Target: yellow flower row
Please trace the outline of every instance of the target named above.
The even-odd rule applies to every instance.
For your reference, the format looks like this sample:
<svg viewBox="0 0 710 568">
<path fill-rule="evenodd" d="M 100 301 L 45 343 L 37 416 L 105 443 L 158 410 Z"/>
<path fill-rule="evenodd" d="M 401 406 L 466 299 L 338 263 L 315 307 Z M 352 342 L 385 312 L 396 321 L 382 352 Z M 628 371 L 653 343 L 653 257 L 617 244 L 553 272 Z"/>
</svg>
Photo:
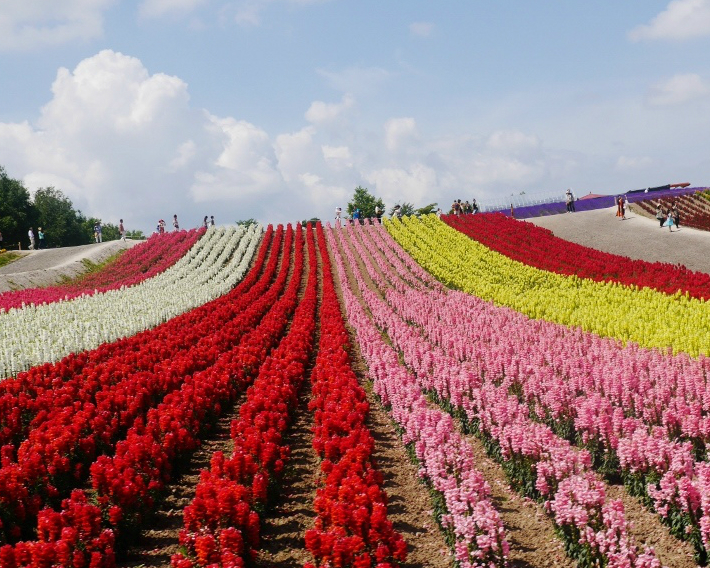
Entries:
<svg viewBox="0 0 710 568">
<path fill-rule="evenodd" d="M 531 317 L 565 325 L 576 326 L 599 335 L 637 343 L 643 347 L 672 348 L 673 352 L 685 352 L 693 356 L 710 354 L 710 304 L 679 293 L 668 295 L 646 288 L 631 287 L 615 283 L 601 283 L 573 276 L 564 276 L 531 267 L 491 250 L 443 223 L 434 214 L 420 218 L 406 217 L 402 220 L 386 220 L 386 228 L 414 259 L 442 283 L 500 305 L 512 308 Z"/>
</svg>

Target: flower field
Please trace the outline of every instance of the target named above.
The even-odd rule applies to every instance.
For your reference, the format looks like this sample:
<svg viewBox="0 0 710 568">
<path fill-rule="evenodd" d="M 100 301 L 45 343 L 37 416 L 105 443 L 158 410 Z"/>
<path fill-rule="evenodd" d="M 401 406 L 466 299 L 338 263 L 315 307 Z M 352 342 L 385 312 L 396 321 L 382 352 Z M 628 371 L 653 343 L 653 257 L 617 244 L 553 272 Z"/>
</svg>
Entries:
<svg viewBox="0 0 710 568">
<path fill-rule="evenodd" d="M 351 226 L 220 227 L 144 243 L 76 285 L 38 290 L 0 294 L 0 502 L 0 568 L 171 566 L 175 568 L 274 566 L 381 568 L 416 566 L 508 566 L 655 567 L 707 564 L 710 545 L 710 445 L 707 275 L 674 266 L 635 261 L 632 271 L 618 272 L 620 258 L 560 240 L 547 231 L 497 214 L 439 220 L 433 216 Z M 307 446 L 314 466 L 294 479 L 294 447 Z M 264 552 L 278 542 L 280 529 L 294 535 L 278 562 Z M 160 535 L 162 552 L 147 542 L 165 516 L 178 520 Z M 197 452 L 205 464 L 193 483 L 186 473 Z M 296 508 L 303 518 L 279 529 L 278 517 Z M 170 497 L 180 484 L 187 497 L 176 507 Z M 304 418 L 312 426 L 297 432 L 291 426 Z M 537 557 L 526 538 L 549 552 Z M 513 514 L 525 511 L 530 520 L 511 522 Z M 676 316 L 659 326 L 659 313 Z M 393 426 L 385 431 L 375 413 Z M 393 467 L 406 479 L 395 483 Z"/>
</svg>

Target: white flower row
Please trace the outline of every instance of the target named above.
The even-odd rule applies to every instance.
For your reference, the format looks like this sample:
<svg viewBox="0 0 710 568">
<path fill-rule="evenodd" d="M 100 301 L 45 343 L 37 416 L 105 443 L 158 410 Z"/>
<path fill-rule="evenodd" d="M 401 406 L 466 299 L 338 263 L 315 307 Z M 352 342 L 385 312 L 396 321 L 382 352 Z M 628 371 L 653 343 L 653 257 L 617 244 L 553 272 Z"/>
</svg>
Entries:
<svg viewBox="0 0 710 568">
<path fill-rule="evenodd" d="M 29 306 L 0 313 L 0 380 L 44 362 L 54 362 L 73 352 L 88 350 L 150 328 L 224 294 L 236 285 L 246 274 L 262 233 L 261 225 L 253 224 L 247 229 L 240 227 L 213 227 L 174 265 L 162 273 L 135 286 L 38 306 Z"/>
</svg>

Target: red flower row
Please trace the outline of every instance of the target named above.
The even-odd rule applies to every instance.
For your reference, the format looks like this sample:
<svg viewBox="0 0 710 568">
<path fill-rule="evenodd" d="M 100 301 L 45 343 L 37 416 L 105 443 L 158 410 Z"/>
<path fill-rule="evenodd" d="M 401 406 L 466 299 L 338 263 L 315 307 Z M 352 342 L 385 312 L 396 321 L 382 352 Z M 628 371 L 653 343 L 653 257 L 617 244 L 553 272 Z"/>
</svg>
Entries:
<svg viewBox="0 0 710 568">
<path fill-rule="evenodd" d="M 288 264 L 284 263 L 279 283 L 264 293 L 272 277 L 269 271 L 262 282 L 240 296 L 238 304 L 246 311 L 235 313 L 233 303 L 226 300 L 213 303 L 211 317 L 226 323 L 216 328 L 212 320 L 203 318 L 193 323 L 192 331 L 200 331 L 193 344 L 181 349 L 159 338 L 150 343 L 151 334 L 141 334 L 143 342 L 139 348 L 146 354 L 137 366 L 131 350 L 117 353 L 108 361 L 93 368 L 90 374 L 82 373 L 74 377 L 69 390 L 66 383 L 57 391 L 45 391 L 41 399 L 24 399 L 24 403 L 42 401 L 43 405 L 30 424 L 27 437 L 20 445 L 14 458 L 14 446 L 7 444 L 3 447 L 0 474 L 0 522 L 4 521 L 4 539 L 0 535 L 0 541 L 12 542 L 31 531 L 37 514 L 42 507 L 56 501 L 85 478 L 90 465 L 99 453 L 111 453 L 119 435 L 165 396 L 180 387 L 185 377 L 211 367 L 220 355 L 257 323 L 280 293 L 288 271 Z M 179 335 L 179 322 L 171 320 L 174 336 Z"/>
<path fill-rule="evenodd" d="M 276 485 L 289 454 L 289 447 L 283 443 L 283 434 L 289 425 L 291 410 L 296 407 L 298 394 L 313 347 L 317 298 L 317 266 L 312 231 L 308 229 L 309 265 L 308 285 L 300 304 L 295 294 L 290 297 L 291 306 L 298 305 L 288 334 L 265 361 L 239 412 L 239 418 L 232 423 L 231 434 L 235 448 L 231 457 L 227 458 L 219 452 L 213 456 L 210 470 L 202 472 L 194 500 L 184 509 L 184 528 L 180 536 L 180 543 L 188 550 L 188 555 L 178 554 L 173 557 L 172 565 L 178 568 L 189 568 L 197 566 L 243 567 L 246 560 L 256 558 L 259 542 L 260 523 L 258 511 L 265 509 L 270 489 Z M 302 269 L 303 259 L 296 258 L 295 270 Z M 273 313 L 277 314 L 283 308 L 275 306 Z M 285 322 L 289 314 L 283 312 L 281 318 Z"/>
<path fill-rule="evenodd" d="M 221 354 L 212 368 L 188 377 L 181 389 L 168 395 L 161 405 L 149 412 L 145 420 L 138 420 L 129 431 L 126 441 L 119 443 L 115 457 L 101 457 L 92 467 L 92 483 L 99 506 L 86 505 L 96 521 L 92 525 L 83 518 L 81 527 L 71 513 L 77 501 L 87 500 L 83 493 L 75 491 L 70 500 L 65 500 L 61 514 L 45 508 L 39 515 L 38 541 L 1 547 L 2 558 L 19 566 L 49 566 L 60 561 L 60 555 L 65 553 L 71 535 L 85 525 L 93 530 L 85 530 L 86 536 L 73 553 L 73 566 L 111 566 L 113 562 L 113 549 L 112 532 L 101 531 L 100 519 L 114 526 L 136 530 L 139 526 L 131 526 L 129 520 L 139 521 L 146 505 L 151 503 L 169 475 L 171 459 L 196 446 L 196 435 L 208 421 L 208 413 L 214 409 L 218 414 L 222 403 L 233 398 L 237 389 L 248 380 L 245 371 L 254 355 L 254 337 L 264 342 L 275 341 L 265 325 L 245 336 L 239 345 Z M 42 527 L 48 520 L 52 521 L 56 530 L 43 532 Z M 218 310 L 210 322 L 213 329 L 220 323 Z M 287 274 L 289 262 L 282 262 L 282 275 Z M 283 312 L 276 318 L 272 317 L 270 323 L 283 320 Z M 265 247 L 261 247 L 260 258 L 263 263 Z M 272 251 L 272 260 L 276 263 L 277 251 Z M 299 277 L 294 275 L 295 287 Z M 46 556 L 41 560 L 39 550 Z"/>
<path fill-rule="evenodd" d="M 90 295 L 127 286 L 133 286 L 164 271 L 178 261 L 195 243 L 205 232 L 204 228 L 154 235 L 145 242 L 123 252 L 120 257 L 96 272 L 88 274 L 76 282 L 44 288 L 34 288 L 0 293 L 0 311 L 32 304 L 39 305 L 73 298 L 86 294 Z"/>
<path fill-rule="evenodd" d="M 322 227 L 318 224 L 318 239 L 323 265 L 323 296 L 320 315 L 321 326 L 319 352 L 312 375 L 313 395 L 308 409 L 315 412 L 315 421 L 313 446 L 321 458 L 322 486 L 318 489 L 314 505 L 317 515 L 314 528 L 306 532 L 306 547 L 314 556 L 316 564 L 306 564 L 306 568 L 313 568 L 317 565 L 361 568 L 375 565 L 381 568 L 406 560 L 406 544 L 400 534 L 394 531 L 386 511 L 387 496 L 382 489 L 382 475 L 375 469 L 372 458 L 374 440 L 366 424 L 369 407 L 365 393 L 351 367 L 348 352 L 349 341 L 337 299 Z"/>
<path fill-rule="evenodd" d="M 448 215 L 441 217 L 447 224 L 491 249 L 530 266 L 564 275 L 574 275 L 596 281 L 615 282 L 630 286 L 646 287 L 670 294 L 678 292 L 687 293 L 693 298 L 710 299 L 710 275 L 692 271 L 682 266 L 658 262 L 649 262 L 603 252 L 570 242 L 557 237 L 549 230 L 525 221 L 516 220 L 499 213 L 460 216 Z"/>
<path fill-rule="evenodd" d="M 0 447 L 9 444 L 17 445 L 27 437 L 28 433 L 46 419 L 46 414 L 56 409 L 73 405 L 75 400 L 83 400 L 109 383 L 121 381 L 126 373 L 138 370 L 151 371 L 193 346 L 214 331 L 210 318 L 217 307 L 225 311 L 220 316 L 226 319 L 234 317 L 261 296 L 269 286 L 277 265 L 277 257 L 271 260 L 264 276 L 249 297 L 245 295 L 259 279 L 273 233 L 273 229 L 269 228 L 253 269 L 230 294 L 175 318 L 157 327 L 113 343 L 102 345 L 93 351 L 70 355 L 56 363 L 47 363 L 18 374 L 17 377 L 0 381 Z M 280 241 L 282 234 L 281 228 L 276 237 Z"/>
</svg>

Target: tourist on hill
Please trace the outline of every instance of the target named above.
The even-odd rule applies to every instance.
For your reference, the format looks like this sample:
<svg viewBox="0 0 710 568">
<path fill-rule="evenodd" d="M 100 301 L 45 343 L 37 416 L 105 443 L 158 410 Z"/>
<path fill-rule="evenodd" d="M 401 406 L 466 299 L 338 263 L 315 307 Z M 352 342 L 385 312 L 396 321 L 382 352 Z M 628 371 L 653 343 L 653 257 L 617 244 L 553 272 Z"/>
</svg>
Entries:
<svg viewBox="0 0 710 568">
<path fill-rule="evenodd" d="M 211 217 L 210 215 L 210 226 L 214 227 L 215 226 L 215 222 L 213 214 Z"/>
<path fill-rule="evenodd" d="M 38 227 L 38 249 L 41 250 L 45 248 L 45 235 L 41 227 Z"/>
<path fill-rule="evenodd" d="M 680 217 L 679 210 L 675 204 L 672 210 L 672 215 L 675 226 L 679 229 L 680 227 Z"/>
<path fill-rule="evenodd" d="M 174 232 L 175 232 L 179 231 L 179 224 L 177 216 L 177 214 L 174 214 L 173 222 Z"/>
<path fill-rule="evenodd" d="M 571 191 L 571 189 L 567 189 L 565 196 L 567 213 L 568 212 L 575 212 L 574 197 Z"/>
<path fill-rule="evenodd" d="M 619 196 L 617 200 L 617 211 L 616 216 L 621 218 L 621 220 L 625 220 L 626 219 L 625 214 L 625 207 L 624 200 L 622 196 Z"/>
<path fill-rule="evenodd" d="M 472 213 L 475 214 L 479 212 L 479 207 L 475 198 L 472 201 L 471 205 L 472 209 Z"/>
<path fill-rule="evenodd" d="M 670 232 L 672 232 L 672 228 L 674 224 L 674 221 L 671 209 L 668 209 L 666 220 L 664 224 L 664 226 L 668 227 Z"/>
<path fill-rule="evenodd" d="M 28 231 L 28 236 L 30 243 L 29 248 L 30 250 L 34 250 L 35 246 L 35 237 L 34 232 L 32 227 L 30 227 Z"/>
<path fill-rule="evenodd" d="M 341 225 L 342 211 L 341 207 L 336 207 L 335 212 L 335 222 L 337 227 L 340 227 Z"/>
<path fill-rule="evenodd" d="M 121 240 L 125 242 L 125 230 L 123 222 L 123 219 L 120 219 L 119 226 L 119 233 Z"/>
<path fill-rule="evenodd" d="M 655 216 L 658 221 L 659 221 L 659 227 L 663 227 L 665 219 L 665 216 L 662 208 L 660 202 L 659 203 L 657 207 Z"/>
<path fill-rule="evenodd" d="M 204 228 L 208 228 L 209 224 L 208 223 L 208 216 L 205 216 L 203 222 L 203 226 Z"/>
</svg>

